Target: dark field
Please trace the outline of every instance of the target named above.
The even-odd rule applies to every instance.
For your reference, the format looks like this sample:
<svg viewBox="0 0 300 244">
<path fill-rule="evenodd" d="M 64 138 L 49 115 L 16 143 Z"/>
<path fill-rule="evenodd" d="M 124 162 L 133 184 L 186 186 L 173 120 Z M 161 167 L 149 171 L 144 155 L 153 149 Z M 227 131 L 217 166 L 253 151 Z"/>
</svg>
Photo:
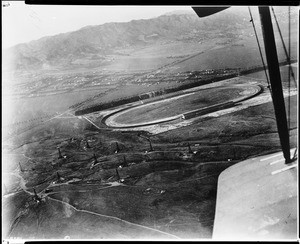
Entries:
<svg viewBox="0 0 300 244">
<path fill-rule="evenodd" d="M 289 77 L 288 73 L 289 69 L 288 66 L 282 66 L 280 67 L 281 79 L 283 83 L 283 86 L 287 88 L 288 86 L 288 77 Z M 259 72 L 257 72 L 246 75 L 244 76 L 257 79 L 266 79 L 265 72 L 263 71 Z M 294 76 L 297 81 L 297 66 L 296 64 L 292 64 L 292 68 L 294 75 Z M 290 77 L 291 87 L 295 87 L 295 84 L 293 79 L 291 75 Z"/>
</svg>

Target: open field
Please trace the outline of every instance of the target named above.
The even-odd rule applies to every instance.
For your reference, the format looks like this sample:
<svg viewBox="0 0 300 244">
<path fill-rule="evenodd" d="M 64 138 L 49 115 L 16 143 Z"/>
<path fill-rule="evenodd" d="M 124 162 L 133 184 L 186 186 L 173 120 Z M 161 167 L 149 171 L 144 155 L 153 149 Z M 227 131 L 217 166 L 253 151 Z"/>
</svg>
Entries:
<svg viewBox="0 0 300 244">
<path fill-rule="evenodd" d="M 288 66 L 282 66 L 280 67 L 281 79 L 283 83 L 283 87 L 287 88 L 288 86 L 288 72 L 289 70 Z M 264 71 L 259 71 L 261 72 L 257 72 L 246 75 L 244 76 L 256 79 L 266 80 L 266 76 Z M 297 64 L 292 64 L 292 68 L 295 79 L 297 80 Z M 291 78 L 290 80 L 291 84 L 290 84 L 292 88 L 295 87 L 295 84 L 293 79 L 291 75 L 290 77 Z"/>
</svg>

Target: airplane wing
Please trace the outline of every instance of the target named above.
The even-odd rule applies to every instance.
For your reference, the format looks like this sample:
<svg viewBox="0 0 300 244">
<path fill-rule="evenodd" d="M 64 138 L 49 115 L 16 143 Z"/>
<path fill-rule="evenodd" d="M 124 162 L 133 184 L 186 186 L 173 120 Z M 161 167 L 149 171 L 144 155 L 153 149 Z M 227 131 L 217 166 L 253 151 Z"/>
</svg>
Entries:
<svg viewBox="0 0 300 244">
<path fill-rule="evenodd" d="M 204 17 L 217 13 L 226 9 L 230 7 L 192 7 L 192 8 L 200 18 Z"/>
</svg>

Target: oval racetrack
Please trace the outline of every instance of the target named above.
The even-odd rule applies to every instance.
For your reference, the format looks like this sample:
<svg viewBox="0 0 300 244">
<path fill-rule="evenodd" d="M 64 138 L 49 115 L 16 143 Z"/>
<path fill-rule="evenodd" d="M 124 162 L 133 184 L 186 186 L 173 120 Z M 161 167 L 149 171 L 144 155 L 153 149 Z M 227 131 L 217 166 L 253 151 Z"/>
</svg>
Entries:
<svg viewBox="0 0 300 244">
<path fill-rule="evenodd" d="M 128 107 L 127 109 L 121 108 L 119 112 L 115 112 L 107 116 L 104 120 L 105 124 L 110 127 L 125 128 L 129 128 L 145 126 L 167 122 L 177 119 L 182 118 L 182 116 L 188 112 L 206 110 L 210 107 L 214 107 L 215 109 L 222 108 L 223 105 L 230 102 L 233 104 L 250 98 L 260 93 L 262 87 L 255 85 L 232 85 L 228 86 L 222 86 L 198 90 L 175 96 L 169 98 L 147 103 L 132 107 Z"/>
</svg>

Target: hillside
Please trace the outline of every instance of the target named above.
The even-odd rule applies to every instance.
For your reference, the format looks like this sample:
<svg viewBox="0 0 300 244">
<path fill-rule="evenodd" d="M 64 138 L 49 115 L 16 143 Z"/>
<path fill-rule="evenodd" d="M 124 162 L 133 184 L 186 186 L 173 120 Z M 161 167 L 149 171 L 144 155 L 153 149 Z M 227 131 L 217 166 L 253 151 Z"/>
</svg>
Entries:
<svg viewBox="0 0 300 244">
<path fill-rule="evenodd" d="M 131 56 L 132 53 L 145 48 L 151 49 L 160 45 L 165 45 L 167 50 L 169 45 L 179 44 L 184 48 L 186 44 L 196 44 L 206 49 L 206 45 L 212 44 L 225 45 L 232 42 L 239 41 L 243 38 L 250 37 L 249 33 L 253 33 L 253 29 L 249 21 L 249 14 L 247 8 L 231 8 L 206 18 L 201 19 L 192 11 L 174 11 L 155 18 L 149 19 L 134 20 L 124 23 L 108 23 L 101 25 L 91 26 L 87 26 L 76 31 L 46 37 L 26 43 L 20 44 L 5 50 L 3 56 L 4 64 L 4 70 L 38 70 L 57 69 L 61 70 L 79 67 L 100 67 L 108 64 L 121 58 Z M 192 54 L 194 49 L 190 49 L 188 53 L 184 50 L 179 53 L 175 50 L 170 51 L 164 58 L 178 56 L 185 54 Z M 282 22 L 287 21 L 286 16 L 279 11 L 278 19 Z M 258 23 L 258 17 L 255 10 L 254 15 Z M 250 39 L 246 39 L 243 43 L 248 43 Z M 253 36 L 251 41 L 255 41 Z"/>
<path fill-rule="evenodd" d="M 196 42 L 200 40 L 208 40 L 216 36 L 220 29 L 229 34 L 237 34 L 239 30 L 243 28 L 244 21 L 242 17 L 236 14 L 218 14 L 209 19 L 199 19 L 195 13 L 191 11 L 190 13 L 165 15 L 156 18 L 144 20 L 135 20 L 125 23 L 108 23 L 97 26 L 88 26 L 76 31 L 43 38 L 33 41 L 15 46 L 5 51 L 6 60 L 15 64 L 15 69 L 29 69 L 44 68 L 48 66 L 65 65 L 71 65 L 74 61 L 84 58 L 93 61 L 103 62 L 106 55 L 116 53 L 116 49 L 143 47 L 163 42 L 174 41 L 192 40 Z"/>
</svg>

